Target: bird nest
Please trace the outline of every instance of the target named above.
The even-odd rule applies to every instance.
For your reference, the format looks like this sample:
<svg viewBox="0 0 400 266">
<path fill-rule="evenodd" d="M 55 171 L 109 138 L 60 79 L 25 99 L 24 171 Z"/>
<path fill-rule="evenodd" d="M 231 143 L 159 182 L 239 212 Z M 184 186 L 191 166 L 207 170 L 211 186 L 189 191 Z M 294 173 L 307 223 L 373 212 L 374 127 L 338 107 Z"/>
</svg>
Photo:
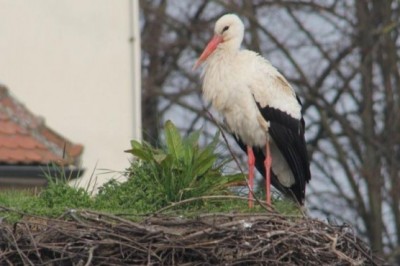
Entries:
<svg viewBox="0 0 400 266">
<path fill-rule="evenodd" d="M 272 213 L 229 213 L 205 214 L 192 218 L 175 217 L 154 215 L 146 217 L 138 223 L 118 216 L 90 211 L 82 211 L 70 210 L 58 219 L 54 219 L 25 215 L 21 221 L 14 224 L 0 223 L 0 265 L 381 265 L 383 262 L 374 257 L 364 242 L 357 238 L 352 228 L 348 226 L 337 226 L 329 225 L 321 221 L 304 217 L 288 217 Z"/>
</svg>

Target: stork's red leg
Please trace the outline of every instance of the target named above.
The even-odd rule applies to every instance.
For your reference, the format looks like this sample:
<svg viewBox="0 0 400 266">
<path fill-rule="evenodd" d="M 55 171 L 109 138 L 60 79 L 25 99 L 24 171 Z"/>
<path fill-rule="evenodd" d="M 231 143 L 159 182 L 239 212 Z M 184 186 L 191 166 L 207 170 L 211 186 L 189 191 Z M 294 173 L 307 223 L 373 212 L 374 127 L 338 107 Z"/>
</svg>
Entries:
<svg viewBox="0 0 400 266">
<path fill-rule="evenodd" d="M 252 147 L 248 146 L 247 145 L 248 163 L 248 179 L 249 185 L 248 202 L 249 208 L 253 208 L 254 204 L 253 199 L 254 177 L 254 174 L 255 158 Z"/>
<path fill-rule="evenodd" d="M 271 170 L 272 158 L 270 152 L 269 141 L 267 141 L 266 148 L 266 157 L 264 162 L 266 173 L 266 201 L 267 205 L 271 206 L 271 194 L 270 190 L 271 184 Z"/>
</svg>

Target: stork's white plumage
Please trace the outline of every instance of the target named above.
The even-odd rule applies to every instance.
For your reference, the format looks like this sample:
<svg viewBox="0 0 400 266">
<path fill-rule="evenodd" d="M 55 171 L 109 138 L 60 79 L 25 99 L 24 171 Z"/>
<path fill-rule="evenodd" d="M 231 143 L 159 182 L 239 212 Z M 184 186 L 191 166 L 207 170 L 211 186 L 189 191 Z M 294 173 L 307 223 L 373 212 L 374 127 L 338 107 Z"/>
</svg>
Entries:
<svg viewBox="0 0 400 266">
<path fill-rule="evenodd" d="M 249 204 L 252 208 L 253 172 L 254 165 L 266 177 L 266 184 L 267 204 L 270 204 L 270 182 L 283 193 L 303 204 L 305 193 L 305 185 L 311 179 L 304 135 L 304 121 L 301 114 L 301 104 L 291 86 L 282 74 L 265 59 L 255 52 L 240 49 L 244 34 L 244 26 L 238 15 L 228 14 L 221 17 L 216 23 L 213 37 L 199 58 L 194 67 L 197 68 L 200 64 L 205 63 L 203 86 L 203 93 L 205 98 L 212 102 L 213 107 L 223 115 L 227 125 L 241 148 L 248 153 L 250 191 L 249 196 Z"/>
</svg>

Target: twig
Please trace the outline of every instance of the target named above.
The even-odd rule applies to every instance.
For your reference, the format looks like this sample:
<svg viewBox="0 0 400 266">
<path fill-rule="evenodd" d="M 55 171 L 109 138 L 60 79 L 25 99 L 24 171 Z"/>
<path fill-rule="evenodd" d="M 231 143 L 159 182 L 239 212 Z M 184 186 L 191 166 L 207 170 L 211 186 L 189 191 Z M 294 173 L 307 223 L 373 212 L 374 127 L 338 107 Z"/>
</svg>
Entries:
<svg viewBox="0 0 400 266">
<path fill-rule="evenodd" d="M 249 200 L 245 197 L 228 195 L 224 196 L 214 195 L 216 196 L 204 196 L 191 198 L 177 202 L 171 203 L 171 204 L 156 211 L 154 214 L 158 214 L 164 212 L 164 211 L 177 206 L 185 204 L 190 202 L 202 200 L 219 199 L 230 199 Z"/>
<path fill-rule="evenodd" d="M 85 265 L 86 266 L 92 265 L 91 264 L 93 259 L 93 255 L 94 251 L 97 247 L 98 246 L 92 246 L 89 250 L 88 254 L 89 253 L 88 259 Z"/>
<path fill-rule="evenodd" d="M 35 252 L 41 263 L 43 263 L 41 256 L 41 255 L 37 246 L 37 244 L 34 238 L 33 237 L 32 233 L 27 224 L 25 222 L 24 224 L 27 229 L 27 231 L 31 240 L 32 245 L 33 244 Z"/>
<path fill-rule="evenodd" d="M 25 253 L 19 248 L 18 242 L 15 237 L 14 234 L 11 234 L 12 239 L 17 252 L 19 256 L 24 263 L 24 264 L 28 264 L 34 266 L 34 265 L 30 259 L 29 261 L 29 259 Z"/>
</svg>

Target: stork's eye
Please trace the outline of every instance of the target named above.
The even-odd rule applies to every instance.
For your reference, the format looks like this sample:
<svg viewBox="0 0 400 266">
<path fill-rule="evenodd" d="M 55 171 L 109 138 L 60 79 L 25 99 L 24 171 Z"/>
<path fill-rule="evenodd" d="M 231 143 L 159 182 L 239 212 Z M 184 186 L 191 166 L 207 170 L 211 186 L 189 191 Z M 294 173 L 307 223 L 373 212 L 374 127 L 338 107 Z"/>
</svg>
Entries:
<svg viewBox="0 0 400 266">
<path fill-rule="evenodd" d="M 223 33 L 229 29 L 229 26 L 225 26 L 222 31 L 222 33 Z"/>
</svg>

